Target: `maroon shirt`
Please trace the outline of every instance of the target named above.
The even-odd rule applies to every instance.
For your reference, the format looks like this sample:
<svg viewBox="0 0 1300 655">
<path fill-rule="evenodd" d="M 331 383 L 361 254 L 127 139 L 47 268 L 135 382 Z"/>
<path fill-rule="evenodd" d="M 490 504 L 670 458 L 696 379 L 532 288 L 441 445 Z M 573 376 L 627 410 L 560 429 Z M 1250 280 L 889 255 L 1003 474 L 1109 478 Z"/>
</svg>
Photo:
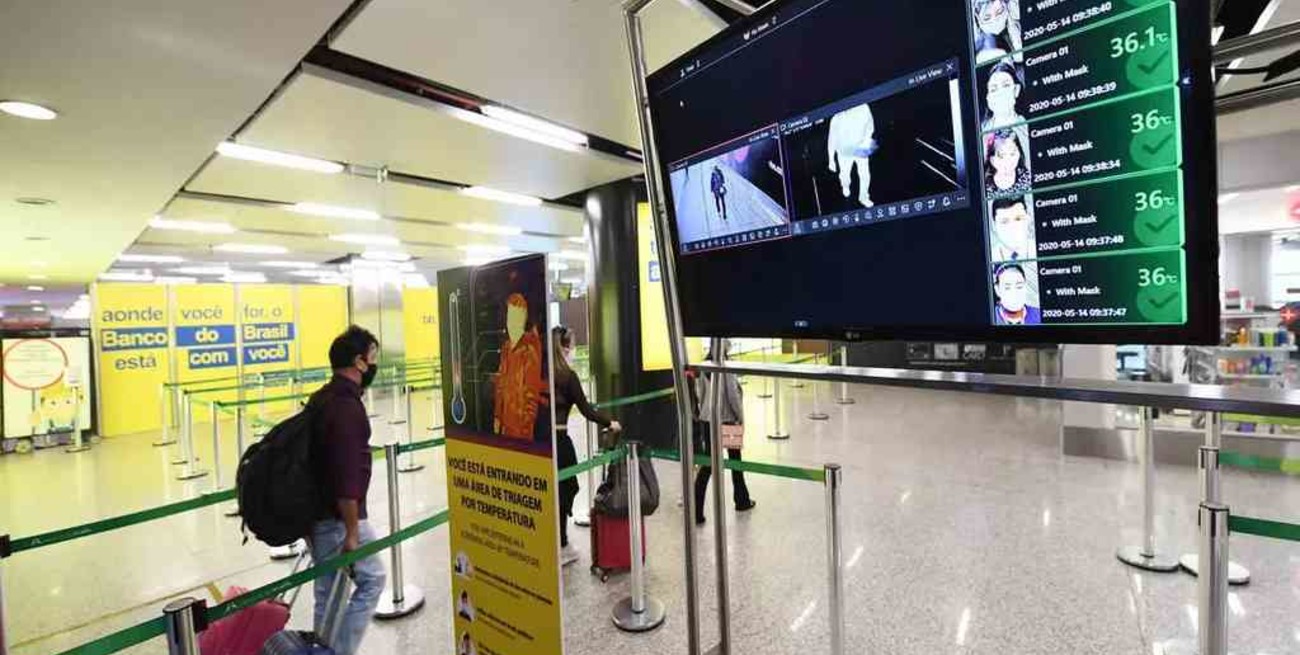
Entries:
<svg viewBox="0 0 1300 655">
<path fill-rule="evenodd" d="M 318 475 L 325 489 L 327 502 L 326 518 L 341 518 L 337 506 L 337 500 L 344 499 L 356 500 L 359 507 L 359 519 L 367 519 L 366 498 L 372 471 L 372 457 L 369 443 L 371 429 L 367 411 L 361 400 L 362 392 L 360 385 L 345 377 L 336 374 L 329 382 L 312 396 L 311 403 L 319 407 L 314 431 L 316 459 Z"/>
</svg>

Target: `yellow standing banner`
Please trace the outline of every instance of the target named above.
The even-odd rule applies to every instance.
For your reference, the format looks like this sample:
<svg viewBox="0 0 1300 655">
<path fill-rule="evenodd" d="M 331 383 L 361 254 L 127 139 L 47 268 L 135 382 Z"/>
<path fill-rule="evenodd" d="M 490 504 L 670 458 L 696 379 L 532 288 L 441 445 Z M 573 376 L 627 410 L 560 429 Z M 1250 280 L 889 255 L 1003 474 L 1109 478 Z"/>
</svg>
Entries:
<svg viewBox="0 0 1300 655">
<path fill-rule="evenodd" d="M 161 429 L 161 385 L 169 380 L 169 335 L 166 288 L 158 285 L 100 283 L 93 285 L 93 328 L 98 365 L 100 411 L 99 416 L 100 435 L 107 437 Z"/>
<path fill-rule="evenodd" d="M 546 258 L 538 254 L 479 267 L 443 270 L 438 275 L 441 359 L 448 490 L 454 638 L 457 655 L 560 655 L 563 651 L 556 459 L 552 366 L 547 315 Z"/>
<path fill-rule="evenodd" d="M 298 368 L 297 347 L 297 333 L 294 288 L 288 285 L 240 284 L 237 291 L 239 307 L 239 343 L 243 375 L 247 378 L 252 375 L 265 381 L 255 396 L 245 393 L 247 399 L 282 396 L 291 392 L 294 387 L 287 373 Z M 269 412 L 283 412 L 295 406 L 292 402 L 275 402 L 259 408 L 259 415 Z"/>
<path fill-rule="evenodd" d="M 335 285 L 296 286 L 298 297 L 298 315 L 300 360 L 302 368 L 324 368 L 329 366 L 328 350 L 333 340 L 347 328 L 349 319 L 347 287 Z"/>
</svg>

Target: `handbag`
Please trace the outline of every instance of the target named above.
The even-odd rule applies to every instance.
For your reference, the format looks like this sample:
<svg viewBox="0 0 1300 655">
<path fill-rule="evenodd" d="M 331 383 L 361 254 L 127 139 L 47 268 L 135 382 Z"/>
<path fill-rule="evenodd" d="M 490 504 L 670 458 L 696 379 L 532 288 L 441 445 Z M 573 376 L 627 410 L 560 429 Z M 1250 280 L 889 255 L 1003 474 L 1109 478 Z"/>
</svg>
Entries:
<svg viewBox="0 0 1300 655">
<path fill-rule="evenodd" d="M 727 449 L 739 450 L 743 448 L 744 438 L 744 424 L 724 423 L 720 426 L 720 434 L 719 436 L 721 447 Z"/>
</svg>

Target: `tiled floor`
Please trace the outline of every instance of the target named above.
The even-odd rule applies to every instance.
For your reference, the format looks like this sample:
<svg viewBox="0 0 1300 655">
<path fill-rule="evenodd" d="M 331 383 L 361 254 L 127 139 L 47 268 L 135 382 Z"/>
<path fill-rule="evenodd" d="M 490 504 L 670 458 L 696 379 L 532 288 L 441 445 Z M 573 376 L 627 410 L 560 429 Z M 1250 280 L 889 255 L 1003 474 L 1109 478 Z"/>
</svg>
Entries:
<svg viewBox="0 0 1300 655">
<path fill-rule="evenodd" d="M 856 387 L 854 406 L 830 404 L 831 389 L 821 388 L 820 403 L 832 420 L 810 422 L 811 388 L 787 389 L 790 441 L 765 440 L 768 402 L 755 397 L 763 382 L 746 385 L 750 421 L 746 458 L 811 466 L 833 461 L 844 465 L 847 652 L 896 654 L 1171 653 L 1195 640 L 1195 579 L 1185 574 L 1149 574 L 1128 569 L 1113 558 L 1116 546 L 1137 543 L 1140 512 L 1139 469 L 1134 464 L 1059 455 L 1059 406 L 1047 401 Z M 59 652 L 88 639 L 154 616 L 164 600 L 182 594 L 206 594 L 207 583 L 256 585 L 288 573 L 288 564 L 268 562 L 262 546 L 241 543 L 237 523 L 209 508 L 142 526 L 16 555 L 3 569 L 11 632 L 19 655 Z M 728 516 L 734 653 L 814 653 L 827 651 L 825 540 L 822 487 L 814 483 L 751 475 L 748 482 L 759 505 L 753 513 Z M 109 441 L 80 456 L 54 452 L 0 459 L 0 528 L 19 536 L 188 496 L 211 485 L 210 477 L 186 484 L 172 480 L 168 454 L 148 447 L 148 435 Z M 659 464 L 664 503 L 649 523 L 648 589 L 668 606 L 668 623 L 647 635 L 622 634 L 609 623 L 609 608 L 627 593 L 626 575 L 602 584 L 582 564 L 565 570 L 566 644 L 570 654 L 686 652 L 678 465 Z M 1252 568 L 1252 584 L 1232 590 L 1229 639 L 1234 654 L 1300 653 L 1300 545 L 1240 535 L 1232 540 L 1232 558 Z M 362 654 L 450 652 L 446 531 L 439 528 L 408 543 L 405 552 L 409 580 L 424 588 L 430 603 L 416 616 L 372 626 Z M 1158 474 L 1157 529 L 1161 547 L 1176 553 L 1194 548 L 1197 477 L 1193 469 L 1161 466 Z M 1225 473 L 1225 496 L 1237 513 L 1300 521 L 1300 479 L 1232 471 Z M 403 513 L 412 521 L 446 505 L 441 453 L 424 451 L 425 470 L 402 477 Z M 699 534 L 703 641 L 717 641 L 712 521 Z M 386 529 L 386 492 L 378 475 L 371 502 L 377 528 Z M 157 639 L 129 652 L 160 653 L 166 650 Z M 300 599 L 294 622 L 309 615 L 307 594 Z M 575 541 L 586 550 L 581 528 Z"/>
</svg>

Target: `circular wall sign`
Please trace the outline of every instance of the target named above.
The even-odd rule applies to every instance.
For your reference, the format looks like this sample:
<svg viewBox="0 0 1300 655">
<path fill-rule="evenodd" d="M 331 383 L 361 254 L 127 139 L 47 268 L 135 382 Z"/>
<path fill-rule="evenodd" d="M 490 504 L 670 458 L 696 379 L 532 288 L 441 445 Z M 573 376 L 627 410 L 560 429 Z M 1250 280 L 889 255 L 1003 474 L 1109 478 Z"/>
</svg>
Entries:
<svg viewBox="0 0 1300 655">
<path fill-rule="evenodd" d="M 38 390 L 54 385 L 63 379 L 69 363 L 67 355 L 63 348 L 53 341 L 46 339 L 27 339 L 17 341 L 4 350 L 3 357 L 3 368 L 4 378 L 13 385 L 28 390 Z"/>
</svg>

